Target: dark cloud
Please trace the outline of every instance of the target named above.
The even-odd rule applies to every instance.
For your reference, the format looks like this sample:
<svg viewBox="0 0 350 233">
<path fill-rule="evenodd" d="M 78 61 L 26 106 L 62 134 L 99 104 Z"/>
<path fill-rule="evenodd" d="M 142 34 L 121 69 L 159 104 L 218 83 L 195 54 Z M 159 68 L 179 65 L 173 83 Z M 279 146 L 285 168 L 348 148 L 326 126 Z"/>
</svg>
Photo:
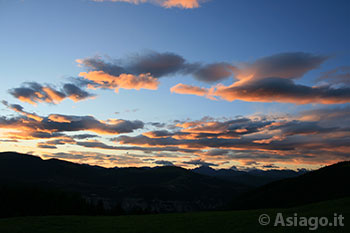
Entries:
<svg viewBox="0 0 350 233">
<path fill-rule="evenodd" d="M 283 135 L 310 134 L 319 134 L 337 131 L 340 128 L 336 127 L 324 127 L 320 126 L 319 122 L 309 121 L 303 121 L 293 120 L 295 121 L 286 122 L 286 123 L 274 126 L 272 126 L 268 129 L 273 130 L 277 129 L 282 130 Z"/>
<path fill-rule="evenodd" d="M 18 142 L 18 140 L 8 139 L 1 139 L 0 142 L 7 143 L 11 143 Z"/>
<path fill-rule="evenodd" d="M 184 58 L 176 54 L 167 52 L 166 53 L 151 52 L 140 55 L 131 56 L 129 63 L 127 66 L 130 73 L 137 74 L 149 73 L 156 77 L 161 77 L 168 76 L 180 72 L 184 73 L 191 72 L 192 65 L 186 63 Z"/>
<path fill-rule="evenodd" d="M 196 159 L 198 160 L 185 161 L 182 163 L 190 165 L 203 166 L 209 167 L 210 166 L 218 166 L 217 164 L 211 163 L 206 162 L 200 159 Z"/>
<path fill-rule="evenodd" d="M 151 76 L 159 78 L 180 72 L 185 73 L 191 71 L 191 65 L 186 63 L 184 58 L 176 54 L 167 52 L 166 53 L 150 52 L 140 54 L 136 54 L 132 55 L 125 59 L 121 59 L 108 62 L 104 61 L 101 57 L 95 57 L 83 59 L 78 60 L 79 63 L 89 69 L 97 71 L 102 71 L 107 74 L 115 76 L 119 76 L 122 74 L 130 74 L 137 75 L 150 73 Z"/>
<path fill-rule="evenodd" d="M 159 128 L 163 128 L 167 125 L 165 123 L 157 122 L 152 122 L 148 123 L 149 125 Z"/>
<path fill-rule="evenodd" d="M 91 94 L 89 93 L 88 92 L 81 89 L 77 86 L 73 84 L 64 84 L 63 89 L 64 94 L 65 92 L 66 97 L 70 98 L 76 101 L 82 100 L 90 97 L 94 95 Z"/>
<path fill-rule="evenodd" d="M 175 166 L 172 162 L 163 160 L 160 160 L 153 162 L 158 165 L 169 166 Z"/>
<path fill-rule="evenodd" d="M 39 144 L 37 146 L 38 148 L 47 149 L 57 149 L 57 147 L 53 145 Z"/>
<path fill-rule="evenodd" d="M 72 138 L 77 139 L 81 139 L 79 140 L 83 139 L 86 139 L 99 137 L 98 135 L 88 134 L 80 134 L 78 135 L 73 135 Z"/>
<path fill-rule="evenodd" d="M 173 136 L 174 134 L 166 130 L 158 130 L 154 131 L 147 132 L 143 135 L 153 138 L 163 138 Z"/>
<path fill-rule="evenodd" d="M 194 77 L 199 80 L 201 81 L 208 82 L 214 82 L 221 81 L 228 78 L 233 76 L 233 71 L 235 68 L 230 64 L 223 62 L 219 63 L 215 63 L 201 66 L 198 70 L 193 73 Z"/>
<path fill-rule="evenodd" d="M 282 53 L 274 55 L 261 58 L 252 63 L 244 63 L 234 71 L 237 76 L 244 76 L 237 79 L 245 78 L 245 76 L 251 76 L 255 79 L 260 79 L 273 77 L 284 78 L 290 79 L 299 78 L 309 71 L 319 67 L 319 66 L 330 57 L 301 52 L 296 52 L 292 53 Z"/>
<path fill-rule="evenodd" d="M 75 144 L 76 143 L 75 140 L 72 139 L 67 137 L 65 137 L 61 139 L 50 140 L 43 142 L 39 142 L 37 145 L 37 147 L 41 148 L 52 149 L 57 149 L 57 145 Z"/>
<path fill-rule="evenodd" d="M 192 75 L 200 81 L 209 82 L 216 82 L 227 78 L 233 75 L 232 71 L 234 67 L 228 63 L 225 62 L 208 64 L 194 63 L 187 62 L 182 56 L 170 52 L 160 53 L 152 51 L 140 54 L 135 54 L 123 59 L 114 60 L 109 62 L 104 60 L 100 57 L 95 57 L 82 59 L 78 59 L 77 62 L 91 71 L 98 71 L 117 77 L 124 74 L 129 74 L 137 76 L 148 74 L 152 77 L 156 78 L 160 78 L 177 74 L 186 75 Z"/>
<path fill-rule="evenodd" d="M 56 104 L 67 98 L 68 98 L 76 102 L 79 101 L 95 96 L 88 92 L 83 90 L 74 84 L 64 84 L 62 88 L 58 90 L 50 85 L 46 85 L 44 86 L 38 83 L 34 82 L 27 82 L 20 87 L 9 90 L 9 93 L 14 97 L 20 100 L 20 101 L 27 102 L 31 104 L 36 104 L 42 102 Z"/>
<path fill-rule="evenodd" d="M 279 167 L 273 164 L 266 164 L 268 165 L 263 165 L 262 168 L 267 168 L 272 169 L 279 168 Z"/>
</svg>

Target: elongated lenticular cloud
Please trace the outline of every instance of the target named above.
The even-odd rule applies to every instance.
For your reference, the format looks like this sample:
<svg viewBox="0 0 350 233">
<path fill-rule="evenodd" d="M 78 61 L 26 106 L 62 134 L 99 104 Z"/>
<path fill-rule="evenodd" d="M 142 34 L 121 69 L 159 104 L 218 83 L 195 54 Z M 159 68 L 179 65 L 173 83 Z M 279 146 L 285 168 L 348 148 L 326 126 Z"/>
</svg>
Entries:
<svg viewBox="0 0 350 233">
<path fill-rule="evenodd" d="M 274 102 L 304 104 L 314 103 L 329 104 L 341 104 L 350 102 L 350 86 L 335 87 L 331 85 L 322 85 L 308 86 L 301 84 L 297 84 L 294 80 L 302 77 L 309 71 L 318 68 L 328 57 L 298 52 L 300 53 L 284 53 L 270 56 L 259 59 L 252 63 L 243 63 L 237 66 L 229 66 L 234 74 L 237 81 L 228 86 L 221 84 L 207 88 L 192 86 L 180 83 L 171 88 L 171 92 L 182 94 L 190 94 L 214 99 L 218 97 L 225 100 L 230 101 L 240 100 L 250 102 Z"/>
<path fill-rule="evenodd" d="M 212 94 L 223 99 L 228 101 L 241 100 L 249 102 L 279 102 L 284 103 L 307 104 L 311 103 L 332 104 L 350 103 L 350 87 L 334 88 L 327 86 L 313 87 L 297 84 L 291 80 L 280 78 L 267 78 L 238 85 L 234 84 L 230 86 L 218 85 Z"/>
<path fill-rule="evenodd" d="M 211 99 L 216 99 L 216 97 L 232 102 L 232 101 L 239 100 L 250 102 L 277 102 L 284 103 L 307 104 L 311 103 L 330 104 L 335 104 L 350 103 L 350 87 L 334 88 L 329 86 L 311 87 L 303 85 L 295 84 L 295 82 L 291 80 L 280 78 L 265 78 L 267 79 L 256 80 L 237 85 L 237 83 L 227 86 L 221 84 L 210 88 L 204 88 L 182 84 L 181 83 L 171 88 L 171 92 L 179 94 L 185 94 L 201 96 Z"/>
<path fill-rule="evenodd" d="M 200 2 L 204 2 L 206 0 L 94 0 L 92 1 L 99 2 L 125 2 L 135 4 L 146 3 L 150 3 L 154 4 L 159 5 L 166 8 L 171 8 L 176 7 L 186 9 L 190 9 L 197 8 L 200 6 Z"/>
</svg>

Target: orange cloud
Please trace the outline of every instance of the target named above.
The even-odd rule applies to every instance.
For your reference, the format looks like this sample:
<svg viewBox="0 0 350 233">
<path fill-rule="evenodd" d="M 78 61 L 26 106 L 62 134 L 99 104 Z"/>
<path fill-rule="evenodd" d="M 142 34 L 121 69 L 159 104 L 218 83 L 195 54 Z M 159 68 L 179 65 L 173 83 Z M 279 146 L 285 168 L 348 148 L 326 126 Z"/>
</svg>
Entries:
<svg viewBox="0 0 350 233">
<path fill-rule="evenodd" d="M 28 140 L 36 138 L 55 138 L 65 136 L 64 133 L 69 132 L 88 131 L 103 134 L 117 135 L 123 133 L 130 133 L 137 129 L 140 129 L 144 127 L 144 123 L 141 121 L 116 120 L 116 119 L 105 121 L 98 120 L 91 116 L 74 116 L 53 114 L 46 117 L 42 117 L 35 114 L 25 112 L 22 106 L 18 105 L 11 105 L 4 101 L 2 102 L 9 108 L 19 113 L 24 116 L 12 118 L 0 117 L 0 128 L 12 130 L 8 134 L 13 138 L 23 139 Z"/>
<path fill-rule="evenodd" d="M 200 96 L 204 96 L 207 98 L 214 100 L 217 100 L 210 94 L 212 90 L 212 89 L 198 87 L 190 85 L 179 83 L 171 88 L 170 90 L 172 93 L 183 94 L 195 95 Z"/>
<path fill-rule="evenodd" d="M 45 102 L 54 103 L 56 104 L 61 102 L 65 97 L 65 96 L 57 91 L 56 91 L 51 88 L 47 87 L 43 87 L 42 90 L 44 92 L 47 94 L 47 99 L 46 97 Z M 43 95 L 42 97 L 44 97 Z"/>
<path fill-rule="evenodd" d="M 54 122 L 63 123 L 71 123 L 71 120 L 65 116 L 61 115 L 53 114 L 51 115 L 50 116 L 49 114 L 48 119 Z"/>
<path fill-rule="evenodd" d="M 116 92 L 118 92 L 120 88 L 127 89 L 133 89 L 137 90 L 144 89 L 154 90 L 158 89 L 159 81 L 155 78 L 147 74 L 134 75 L 132 74 L 121 74 L 118 76 L 114 76 L 106 73 L 102 71 L 92 71 L 88 72 L 82 72 L 78 75 L 88 80 L 92 81 L 98 85 L 97 87 L 109 88 L 110 89 L 115 89 Z"/>
<path fill-rule="evenodd" d="M 197 0 L 168 0 L 164 2 L 163 1 L 162 6 L 163 6 L 167 8 L 176 7 L 188 9 L 194 8 L 198 8 L 199 6 L 199 1 Z"/>
</svg>

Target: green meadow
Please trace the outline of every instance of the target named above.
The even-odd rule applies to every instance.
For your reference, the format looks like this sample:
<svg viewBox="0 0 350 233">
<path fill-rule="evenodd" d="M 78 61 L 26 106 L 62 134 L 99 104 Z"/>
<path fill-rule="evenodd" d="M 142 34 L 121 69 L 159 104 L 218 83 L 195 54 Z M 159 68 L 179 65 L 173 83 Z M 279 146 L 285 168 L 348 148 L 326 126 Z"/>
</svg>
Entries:
<svg viewBox="0 0 350 233">
<path fill-rule="evenodd" d="M 348 221 L 350 210 L 350 198 L 346 198 L 286 209 L 249 210 L 247 211 L 225 211 L 171 214 L 143 215 L 113 216 L 56 216 L 34 217 L 22 217 L 16 218 L 0 219 L 0 232 L 5 233 L 114 233 L 198 233 L 216 233 L 272 232 L 350 232 Z M 345 217 L 343 227 L 323 227 L 319 226 L 316 230 L 310 230 L 309 227 L 273 226 L 275 218 L 277 213 L 282 213 L 284 217 L 293 217 L 295 212 L 300 217 L 327 217 L 333 221 L 334 213 L 341 214 Z M 258 221 L 260 214 L 268 214 L 271 219 L 271 223 L 267 226 L 261 226 Z"/>
</svg>

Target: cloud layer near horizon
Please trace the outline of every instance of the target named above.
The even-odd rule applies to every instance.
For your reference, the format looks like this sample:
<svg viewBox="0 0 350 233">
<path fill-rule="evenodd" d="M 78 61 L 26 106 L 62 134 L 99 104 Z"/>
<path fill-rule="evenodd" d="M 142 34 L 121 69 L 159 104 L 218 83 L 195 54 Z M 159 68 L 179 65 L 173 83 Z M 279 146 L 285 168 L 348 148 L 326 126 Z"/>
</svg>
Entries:
<svg viewBox="0 0 350 233">
<path fill-rule="evenodd" d="M 63 147 L 72 146 L 79 148 L 114 151 L 136 151 L 140 154 L 135 157 L 149 159 L 164 161 L 164 157 L 173 158 L 172 162 L 177 161 L 176 165 L 208 165 L 213 166 L 233 162 L 248 163 L 253 161 L 262 163 L 307 164 L 331 163 L 349 158 L 350 142 L 350 111 L 349 107 L 328 108 L 306 111 L 294 116 L 277 115 L 273 116 L 257 115 L 226 119 L 218 119 L 207 117 L 200 120 L 175 121 L 167 124 L 161 122 L 156 123 L 146 123 L 137 120 L 133 121 L 114 119 L 104 121 L 98 120 L 92 116 L 78 116 L 55 114 L 44 116 L 25 111 L 22 106 L 2 101 L 5 106 L 20 115 L 9 117 L 0 116 L 0 127 L 8 142 L 2 141 L 2 143 L 10 143 L 19 140 L 40 140 L 37 144 L 37 148 L 49 150 L 58 150 Z M 101 134 L 111 136 L 109 143 L 100 139 Z M 135 134 L 136 130 L 143 130 L 143 133 Z M 92 132 L 96 134 L 89 134 L 80 132 Z M 154 127 L 154 131 L 147 128 Z"/>
</svg>

